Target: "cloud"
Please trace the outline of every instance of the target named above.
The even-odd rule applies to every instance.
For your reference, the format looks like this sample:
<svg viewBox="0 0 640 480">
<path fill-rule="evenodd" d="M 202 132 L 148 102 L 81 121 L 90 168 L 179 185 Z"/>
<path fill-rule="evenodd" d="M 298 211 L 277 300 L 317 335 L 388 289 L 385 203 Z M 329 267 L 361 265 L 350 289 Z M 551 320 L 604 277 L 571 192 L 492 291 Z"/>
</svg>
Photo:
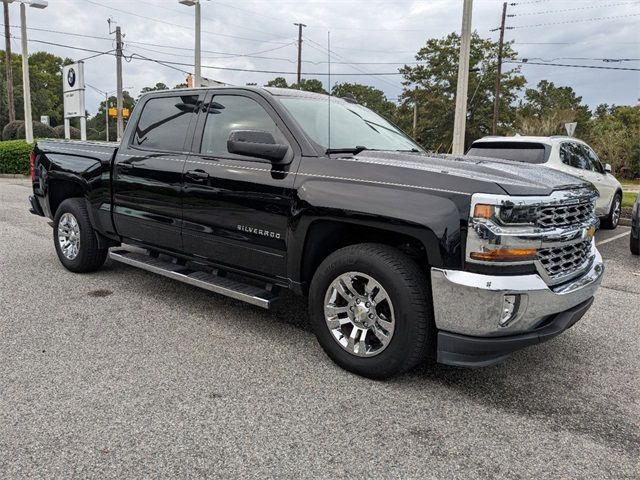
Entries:
<svg viewBox="0 0 640 480">
<path fill-rule="evenodd" d="M 305 78 L 320 78 L 326 85 L 327 77 L 312 74 L 327 71 L 327 30 L 331 30 L 332 81 L 360 82 L 375 86 L 395 100 L 402 91 L 401 76 L 367 76 L 362 73 L 395 71 L 400 65 L 348 65 L 347 62 L 411 62 L 427 38 L 440 37 L 461 28 L 461 1 L 445 0 L 247 0 L 242 2 L 202 0 L 202 31 L 203 65 L 208 66 L 288 72 L 284 74 L 238 72 L 203 68 L 203 76 L 239 86 L 253 81 L 261 84 L 278 75 L 295 82 L 297 22 L 305 23 L 303 53 Z M 92 54 L 67 48 L 61 45 L 104 51 L 114 49 L 113 35 L 109 35 L 107 17 L 116 21 L 125 35 L 125 55 L 137 54 L 163 61 L 192 64 L 194 10 L 173 0 L 51 0 L 46 10 L 28 9 L 28 26 L 104 38 L 86 38 L 33 30 L 29 31 L 29 39 L 53 42 L 56 46 L 30 43 L 29 51 L 45 50 L 64 57 L 81 58 Z M 640 10 L 636 2 L 602 0 L 599 6 L 593 2 L 550 2 L 510 6 L 508 25 L 523 27 L 507 31 L 506 40 L 515 40 L 520 57 L 550 59 L 561 58 L 558 63 L 640 67 L 640 62 L 610 63 L 581 60 L 577 58 L 640 58 L 640 35 L 637 28 Z M 635 103 L 640 95 L 640 72 L 630 72 L 524 65 L 522 70 L 531 86 L 546 78 L 559 85 L 570 85 L 590 105 Z M 134 58 L 124 64 L 124 86 L 131 86 L 134 97 L 144 87 L 160 82 L 171 86 L 184 81 L 185 75 L 175 69 L 191 71 L 193 67 L 174 64 L 174 68 Z M 115 90 L 115 57 L 106 55 L 85 61 L 85 81 L 102 90 Z M 502 2 L 495 0 L 476 0 L 473 12 L 473 27 L 483 36 L 497 38 L 497 32 L 489 32 L 499 24 Z M 87 89 L 87 108 L 94 114 L 102 96 Z M 10 5 L 12 25 L 19 23 L 18 5 Z M 583 22 L 579 20 L 603 17 L 621 17 L 607 20 Z M 253 56 L 229 56 L 214 52 L 226 52 Z M 544 15 L 536 12 L 568 10 Z M 14 40 L 14 51 L 19 52 L 19 42 Z M 13 29 L 13 35 L 19 36 L 19 29 Z"/>
</svg>

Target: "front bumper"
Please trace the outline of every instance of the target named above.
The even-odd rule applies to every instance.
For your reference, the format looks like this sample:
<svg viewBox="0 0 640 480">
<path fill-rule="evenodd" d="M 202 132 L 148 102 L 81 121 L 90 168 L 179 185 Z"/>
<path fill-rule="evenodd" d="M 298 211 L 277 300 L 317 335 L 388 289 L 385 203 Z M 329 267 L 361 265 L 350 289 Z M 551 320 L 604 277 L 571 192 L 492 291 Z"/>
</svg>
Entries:
<svg viewBox="0 0 640 480">
<path fill-rule="evenodd" d="M 552 317 L 541 327 L 531 332 L 503 337 L 475 337 L 446 332 L 438 332 L 438 340 L 437 361 L 444 364 L 469 367 L 482 367 L 492 365 L 505 359 L 514 351 L 549 340 L 560 334 L 575 324 L 586 312 L 593 302 L 593 297 L 578 305 L 556 315 Z"/>
<path fill-rule="evenodd" d="M 509 337 L 529 334 L 538 335 L 541 330 L 559 322 L 568 325 L 553 335 L 556 335 L 577 321 L 587 309 L 594 294 L 601 282 L 604 268 L 601 256 L 594 246 L 594 259 L 588 271 L 581 276 L 559 286 L 548 286 L 539 274 L 511 276 L 495 276 L 478 274 L 462 271 L 431 268 L 431 275 L 435 322 L 439 332 L 439 350 L 445 352 L 446 348 L 441 349 L 440 343 L 446 344 L 451 335 L 484 339 L 508 341 Z M 518 295 L 518 304 L 508 324 L 500 326 L 505 304 L 505 295 Z M 573 323 L 557 319 L 581 305 L 587 305 L 579 316 Z M 439 360 L 444 363 L 466 365 L 473 363 L 468 360 L 459 363 L 450 356 L 438 354 Z M 504 358 L 504 354 L 489 363 L 478 358 L 478 366 L 493 363 Z M 460 348 L 456 347 L 455 351 L 461 354 Z"/>
</svg>

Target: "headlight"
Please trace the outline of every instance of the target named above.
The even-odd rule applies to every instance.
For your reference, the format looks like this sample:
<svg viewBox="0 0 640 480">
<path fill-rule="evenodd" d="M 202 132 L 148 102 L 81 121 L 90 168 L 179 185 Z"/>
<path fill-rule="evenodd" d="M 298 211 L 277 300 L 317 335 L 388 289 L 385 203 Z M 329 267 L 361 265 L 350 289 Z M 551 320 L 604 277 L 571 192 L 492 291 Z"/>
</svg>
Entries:
<svg viewBox="0 0 640 480">
<path fill-rule="evenodd" d="M 478 263 L 498 263 L 519 264 L 532 262 L 537 257 L 538 249 L 533 247 L 529 248 L 526 241 L 513 245 L 508 241 L 515 238 L 511 235 L 506 235 L 505 226 L 517 225 L 521 227 L 529 225 L 529 209 L 523 209 L 510 206 L 501 206 L 482 203 L 473 203 L 467 238 L 467 261 Z"/>
</svg>

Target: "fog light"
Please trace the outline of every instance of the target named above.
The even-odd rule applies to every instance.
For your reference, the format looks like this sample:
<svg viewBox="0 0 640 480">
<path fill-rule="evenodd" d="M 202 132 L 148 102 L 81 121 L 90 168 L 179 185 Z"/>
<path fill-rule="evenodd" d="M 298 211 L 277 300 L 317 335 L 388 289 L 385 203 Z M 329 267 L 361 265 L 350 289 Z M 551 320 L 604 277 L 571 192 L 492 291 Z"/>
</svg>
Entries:
<svg viewBox="0 0 640 480">
<path fill-rule="evenodd" d="M 506 327 L 516 318 L 519 309 L 520 301 L 520 295 L 514 294 L 508 295 L 503 295 L 503 303 L 501 313 L 501 317 L 499 321 L 499 327 Z"/>
</svg>

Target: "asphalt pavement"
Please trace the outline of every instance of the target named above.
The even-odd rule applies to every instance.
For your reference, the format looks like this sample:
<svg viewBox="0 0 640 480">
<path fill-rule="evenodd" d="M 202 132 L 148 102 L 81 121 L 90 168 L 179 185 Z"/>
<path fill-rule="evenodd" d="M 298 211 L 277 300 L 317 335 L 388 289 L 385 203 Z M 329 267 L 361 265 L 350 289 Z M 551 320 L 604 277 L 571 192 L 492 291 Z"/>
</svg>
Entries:
<svg viewBox="0 0 640 480">
<path fill-rule="evenodd" d="M 627 226 L 596 236 L 607 267 L 604 282 L 589 313 L 571 329 L 552 341 L 518 352 L 501 365 L 475 370 L 429 364 L 389 381 L 371 381 L 340 370 L 325 356 L 307 325 L 306 301 L 290 295 L 279 310 L 270 312 L 110 261 L 97 273 L 80 275 L 63 270 L 54 252 L 51 228 L 45 219 L 28 214 L 29 183 L 21 179 L 0 179 L 0 478 L 362 478 L 479 479 L 514 478 L 637 479 L 640 475 L 640 259 L 629 254 Z"/>
</svg>

